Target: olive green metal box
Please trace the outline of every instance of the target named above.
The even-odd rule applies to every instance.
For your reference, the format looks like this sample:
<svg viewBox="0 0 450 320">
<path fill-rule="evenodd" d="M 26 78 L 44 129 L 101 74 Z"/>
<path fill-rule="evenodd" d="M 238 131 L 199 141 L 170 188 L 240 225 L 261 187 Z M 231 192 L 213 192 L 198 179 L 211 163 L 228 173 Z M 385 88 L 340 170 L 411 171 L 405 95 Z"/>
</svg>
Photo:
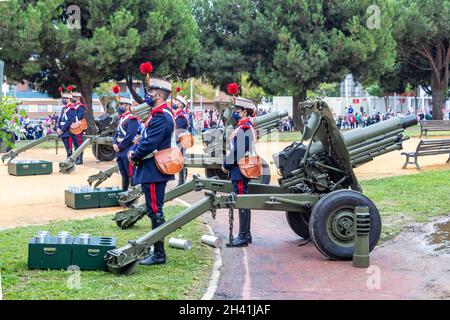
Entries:
<svg viewBox="0 0 450 320">
<path fill-rule="evenodd" d="M 53 171 L 53 163 L 48 161 L 42 161 L 42 160 L 37 163 L 34 163 L 35 175 L 44 175 L 51 174 Z"/>
<path fill-rule="evenodd" d="M 38 175 L 42 175 L 51 174 L 53 171 L 53 163 L 46 161 L 34 161 L 32 162 L 25 161 L 21 162 L 12 162 L 8 163 L 8 172 L 10 175 L 21 176 Z"/>
<path fill-rule="evenodd" d="M 56 237 L 45 237 L 44 243 L 38 243 L 36 237 L 33 237 L 30 241 L 28 247 L 28 269 L 67 269 L 70 264 L 71 266 L 72 248 L 72 244 L 75 238 L 71 237 L 64 238 L 64 243 L 59 243 L 62 241 Z"/>
<path fill-rule="evenodd" d="M 102 188 L 98 189 L 88 188 L 72 188 L 72 186 L 69 190 L 65 190 L 65 204 L 69 207 L 76 209 L 96 208 L 101 207 L 110 207 L 119 206 L 117 198 L 118 193 L 122 192 L 122 190 L 115 188 Z"/>
<path fill-rule="evenodd" d="M 117 198 L 117 194 L 123 191 L 121 190 L 115 190 L 111 188 L 105 188 L 100 191 L 99 192 L 99 198 L 100 202 L 99 206 L 102 207 L 110 207 L 119 206 L 119 204 Z"/>
<path fill-rule="evenodd" d="M 82 270 L 107 270 L 107 266 L 106 261 L 104 257 L 108 251 L 116 248 L 116 238 L 108 237 L 92 237 L 87 239 L 83 239 L 77 236 L 73 244 L 72 249 L 72 260 L 71 264 L 77 266 Z"/>
<path fill-rule="evenodd" d="M 100 195 L 97 191 L 81 192 L 74 192 L 69 190 L 65 190 L 65 204 L 69 207 L 75 209 L 98 208 L 100 205 Z"/>
</svg>

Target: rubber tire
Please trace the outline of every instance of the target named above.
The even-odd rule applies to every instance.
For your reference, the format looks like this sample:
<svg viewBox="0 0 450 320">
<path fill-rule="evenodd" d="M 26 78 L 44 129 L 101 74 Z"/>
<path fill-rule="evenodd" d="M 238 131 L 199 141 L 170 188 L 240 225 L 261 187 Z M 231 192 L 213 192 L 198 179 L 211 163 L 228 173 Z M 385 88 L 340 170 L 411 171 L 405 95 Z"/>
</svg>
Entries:
<svg viewBox="0 0 450 320">
<path fill-rule="evenodd" d="M 205 168 L 205 174 L 207 178 L 218 177 L 222 180 L 228 180 L 228 174 L 224 173 L 221 169 L 215 169 Z"/>
<path fill-rule="evenodd" d="M 309 224 L 310 216 L 311 214 L 296 212 L 286 212 L 286 218 L 289 225 L 292 230 L 292 231 L 305 240 L 310 238 Z M 307 221 L 305 221 L 305 217 L 307 217 Z"/>
<path fill-rule="evenodd" d="M 269 185 L 271 180 L 271 175 L 270 168 L 266 161 L 265 160 L 261 158 L 262 165 L 263 169 L 263 173 L 260 177 L 259 179 L 251 179 L 250 182 L 251 182 Z M 206 168 L 205 173 L 207 178 L 211 178 L 215 176 L 217 176 L 222 180 L 228 180 L 228 174 L 224 173 L 221 169 L 210 169 Z"/>
<path fill-rule="evenodd" d="M 100 144 L 98 146 L 98 155 L 97 153 L 97 149 L 96 144 L 92 144 L 92 151 L 96 159 L 102 161 L 110 161 L 115 160 L 116 156 L 116 152 L 114 150 L 112 146 Z"/>
<path fill-rule="evenodd" d="M 378 210 L 372 201 L 361 193 L 351 190 L 337 190 L 326 195 L 317 202 L 313 208 L 309 224 L 309 230 L 312 240 L 317 248 L 323 255 L 332 260 L 352 260 L 353 256 L 353 246 L 346 247 L 340 246 L 331 240 L 327 232 L 327 219 L 336 209 L 344 205 L 357 206 L 365 206 L 369 207 L 370 219 L 369 252 L 376 246 L 379 240 L 381 232 L 381 219 Z"/>
</svg>

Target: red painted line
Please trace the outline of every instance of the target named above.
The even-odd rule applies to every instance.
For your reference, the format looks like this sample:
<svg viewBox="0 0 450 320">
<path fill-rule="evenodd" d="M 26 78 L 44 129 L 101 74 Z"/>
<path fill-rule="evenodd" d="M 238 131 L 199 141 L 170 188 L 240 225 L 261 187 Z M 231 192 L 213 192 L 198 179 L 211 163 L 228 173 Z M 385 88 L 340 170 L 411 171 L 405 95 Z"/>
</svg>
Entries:
<svg viewBox="0 0 450 320">
<path fill-rule="evenodd" d="M 243 194 L 244 192 L 244 187 L 243 182 L 244 181 L 240 180 L 238 182 L 238 194 Z"/>
<path fill-rule="evenodd" d="M 153 213 L 156 214 L 158 211 L 158 209 L 156 201 L 156 187 L 155 183 L 151 183 L 150 186 L 150 193 L 151 205 Z"/>
<path fill-rule="evenodd" d="M 133 175 L 133 165 L 130 161 L 129 163 L 129 177 L 132 177 Z"/>
</svg>

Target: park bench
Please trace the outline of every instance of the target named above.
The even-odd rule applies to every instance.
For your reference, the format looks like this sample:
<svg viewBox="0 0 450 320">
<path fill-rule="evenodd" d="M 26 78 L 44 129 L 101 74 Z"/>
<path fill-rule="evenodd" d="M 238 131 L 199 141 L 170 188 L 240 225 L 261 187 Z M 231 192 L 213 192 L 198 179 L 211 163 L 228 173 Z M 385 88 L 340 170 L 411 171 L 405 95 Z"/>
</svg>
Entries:
<svg viewBox="0 0 450 320">
<path fill-rule="evenodd" d="M 420 123 L 421 130 L 420 139 L 422 136 L 424 132 L 426 138 L 427 136 L 428 131 L 450 131 L 450 120 L 422 120 L 418 123 Z"/>
<path fill-rule="evenodd" d="M 450 160 L 450 139 L 443 140 L 420 140 L 415 152 L 402 152 L 401 155 L 405 155 L 406 159 L 405 163 L 402 168 L 405 169 L 408 164 L 414 163 L 419 171 L 420 167 L 417 161 L 418 156 L 423 156 L 443 154 L 449 154 L 449 158 L 446 162 L 447 164 Z M 414 157 L 414 161 L 412 162 L 408 159 Z"/>
</svg>

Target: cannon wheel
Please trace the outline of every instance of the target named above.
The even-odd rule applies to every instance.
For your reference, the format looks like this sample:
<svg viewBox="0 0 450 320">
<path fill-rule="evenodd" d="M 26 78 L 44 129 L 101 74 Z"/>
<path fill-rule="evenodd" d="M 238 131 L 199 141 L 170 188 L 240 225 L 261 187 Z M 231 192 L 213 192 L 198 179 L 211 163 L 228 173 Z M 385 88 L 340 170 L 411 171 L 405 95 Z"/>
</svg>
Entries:
<svg viewBox="0 0 450 320">
<path fill-rule="evenodd" d="M 205 174 L 207 178 L 218 177 L 222 180 L 228 180 L 228 174 L 224 173 L 221 169 L 216 169 L 206 168 L 205 170 Z"/>
<path fill-rule="evenodd" d="M 93 144 L 92 146 L 92 150 L 94 155 L 97 160 L 104 161 L 111 161 L 115 159 L 116 153 L 113 148 L 113 147 L 109 145 L 99 144 L 98 147 L 98 155 L 97 152 L 97 144 Z"/>
<path fill-rule="evenodd" d="M 309 226 L 309 222 L 311 214 L 309 211 L 309 213 L 303 212 L 286 212 L 286 218 L 289 225 L 292 230 L 299 236 L 304 239 L 309 239 L 310 237 Z"/>
<path fill-rule="evenodd" d="M 369 251 L 372 251 L 378 242 L 381 234 L 381 219 L 378 210 L 372 201 L 362 194 L 352 190 L 337 190 L 326 195 L 317 202 L 312 210 L 309 226 L 309 231 L 313 242 L 320 252 L 325 256 L 333 260 L 351 260 L 353 255 L 354 237 L 354 219 L 353 214 L 355 206 L 366 206 L 369 208 L 370 218 Z"/>
<path fill-rule="evenodd" d="M 271 175 L 270 168 L 266 161 L 265 160 L 261 158 L 262 165 L 263 169 L 263 173 L 260 177 L 259 179 L 252 179 L 251 182 L 254 182 L 264 184 L 270 184 L 271 179 Z M 207 168 L 206 167 L 205 172 L 207 178 L 211 178 L 215 176 L 219 177 L 222 180 L 228 180 L 228 174 L 224 173 L 221 169 L 215 169 Z"/>
</svg>

